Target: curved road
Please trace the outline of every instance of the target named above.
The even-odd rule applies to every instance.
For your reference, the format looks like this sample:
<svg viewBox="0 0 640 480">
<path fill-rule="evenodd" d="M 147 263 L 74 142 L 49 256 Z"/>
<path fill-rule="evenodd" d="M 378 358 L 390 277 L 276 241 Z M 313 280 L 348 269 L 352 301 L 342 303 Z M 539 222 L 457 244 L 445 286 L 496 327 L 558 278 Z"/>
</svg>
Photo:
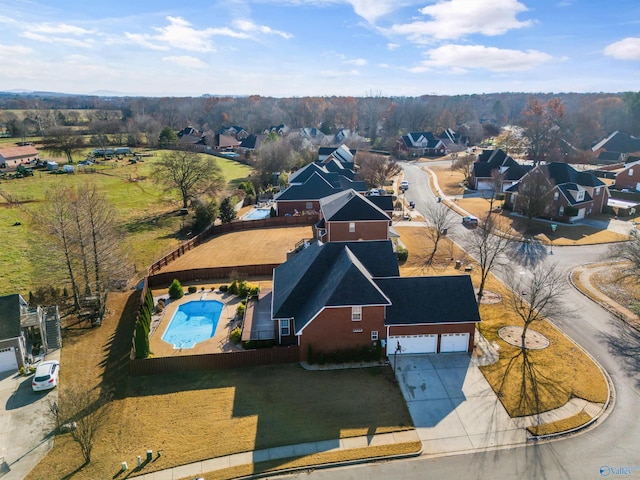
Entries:
<svg viewBox="0 0 640 480">
<path fill-rule="evenodd" d="M 596 428 L 568 438 L 538 444 L 438 458 L 419 457 L 412 459 L 305 472 L 281 477 L 312 479 L 401 479 L 405 480 L 458 478 L 471 479 L 551 479 L 640 478 L 640 332 L 635 331 L 568 285 L 566 300 L 572 312 L 570 316 L 552 319 L 554 323 L 598 361 L 610 375 L 615 391 L 615 404 L 608 417 L 600 421 Z M 554 256 L 547 255 L 543 261 L 557 262 L 557 266 L 568 273 L 575 266 L 598 259 L 606 250 L 605 245 L 574 247 L 554 247 Z M 411 183 L 405 198 L 415 201 L 418 212 L 436 199 L 429 188 L 428 178 L 419 165 L 404 163 L 405 178 Z M 450 232 L 455 236 L 464 231 L 463 226 L 455 226 Z"/>
</svg>

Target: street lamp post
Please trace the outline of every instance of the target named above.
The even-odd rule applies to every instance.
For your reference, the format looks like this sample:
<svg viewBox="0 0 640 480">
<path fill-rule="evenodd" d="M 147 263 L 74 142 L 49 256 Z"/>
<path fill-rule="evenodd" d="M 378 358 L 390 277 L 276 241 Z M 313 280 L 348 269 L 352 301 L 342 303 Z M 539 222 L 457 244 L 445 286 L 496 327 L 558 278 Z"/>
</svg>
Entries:
<svg viewBox="0 0 640 480">
<path fill-rule="evenodd" d="M 557 228 L 557 224 L 551 224 L 552 236 L 551 234 L 550 241 L 550 254 L 553 255 L 553 235 L 555 232 Z"/>
</svg>

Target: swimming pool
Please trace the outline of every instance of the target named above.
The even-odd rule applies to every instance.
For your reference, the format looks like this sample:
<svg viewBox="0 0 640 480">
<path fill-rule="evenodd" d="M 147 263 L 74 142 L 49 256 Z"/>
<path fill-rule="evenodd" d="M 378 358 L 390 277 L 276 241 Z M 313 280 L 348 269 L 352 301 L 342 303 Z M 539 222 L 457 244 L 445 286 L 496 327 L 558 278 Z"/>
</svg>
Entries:
<svg viewBox="0 0 640 480">
<path fill-rule="evenodd" d="M 221 302 L 214 300 L 199 300 L 197 301 L 192 301 L 179 305 L 163 335 L 162 340 L 173 345 L 175 349 L 186 348 L 192 348 L 198 343 L 206 340 L 214 336 L 223 306 Z"/>
<path fill-rule="evenodd" d="M 243 217 L 243 220 L 256 220 L 268 218 L 270 217 L 270 209 L 264 208 L 254 208 L 248 213 Z"/>
</svg>

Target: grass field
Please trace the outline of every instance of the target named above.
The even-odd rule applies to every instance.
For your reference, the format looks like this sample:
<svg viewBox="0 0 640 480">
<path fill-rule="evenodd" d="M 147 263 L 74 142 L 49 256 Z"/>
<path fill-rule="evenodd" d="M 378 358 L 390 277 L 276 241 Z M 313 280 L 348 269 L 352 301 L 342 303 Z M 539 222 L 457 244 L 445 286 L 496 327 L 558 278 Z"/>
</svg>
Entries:
<svg viewBox="0 0 640 480">
<path fill-rule="evenodd" d="M 127 250 L 138 271 L 142 271 L 152 262 L 178 245 L 181 241 L 177 235 L 184 217 L 177 215 L 180 204 L 175 196 L 166 196 L 159 186 L 149 179 L 158 157 L 145 157 L 145 162 L 133 164 L 124 161 L 111 161 L 97 167 L 94 173 L 78 173 L 71 175 L 54 175 L 38 169 L 33 177 L 0 181 L 0 231 L 6 242 L 0 252 L 0 264 L 8 266 L 0 270 L 0 295 L 19 292 L 25 296 L 40 283 L 46 284 L 48 280 L 36 263 L 37 255 L 33 255 L 34 249 L 47 249 L 46 243 L 33 234 L 31 215 L 45 198 L 45 191 L 63 186 L 75 186 L 85 183 L 95 183 L 116 208 L 118 220 Z M 251 170 L 248 166 L 224 159 L 216 159 L 227 182 L 229 192 L 233 191 L 236 183 L 250 174 Z"/>
<path fill-rule="evenodd" d="M 283 445 L 413 429 L 410 415 L 389 367 L 324 371 L 308 371 L 296 364 L 133 378 L 128 377 L 127 365 L 135 312 L 130 311 L 130 293 L 109 294 L 107 309 L 112 312 L 98 329 L 67 330 L 63 352 L 60 389 L 78 383 L 89 389 L 114 391 L 109 423 L 96 440 L 92 462 L 72 475 L 74 480 L 113 478 L 123 460 L 134 466 L 136 455 L 145 455 L 146 450 L 161 451 L 162 455 L 140 472 L 145 473 L 199 460 L 235 453 Z M 83 464 L 79 449 L 67 434 L 56 437 L 54 448 L 30 474 L 29 479 L 66 478 Z M 360 452 L 358 459 L 370 457 L 372 452 Z M 420 446 L 412 445 L 413 452 Z"/>
</svg>

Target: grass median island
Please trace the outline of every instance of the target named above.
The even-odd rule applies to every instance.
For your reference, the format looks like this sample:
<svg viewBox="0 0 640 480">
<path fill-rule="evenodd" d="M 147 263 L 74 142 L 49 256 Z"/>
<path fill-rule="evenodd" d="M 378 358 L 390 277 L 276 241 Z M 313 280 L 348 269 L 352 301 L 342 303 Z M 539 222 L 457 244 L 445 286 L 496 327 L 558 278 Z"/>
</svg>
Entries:
<svg viewBox="0 0 640 480">
<path fill-rule="evenodd" d="M 73 479 L 113 478 L 124 460 L 132 468 L 136 465 L 136 455 L 145 456 L 147 449 L 154 450 L 154 460 L 139 472 L 146 473 L 204 459 L 269 447 L 379 433 L 413 430 L 412 421 L 391 369 L 386 366 L 334 371 L 306 371 L 299 364 L 132 378 L 128 376 L 128 357 L 135 315 L 131 310 L 135 293 L 109 294 L 107 308 L 111 313 L 100 328 L 67 330 L 62 356 L 61 391 L 75 384 L 114 392 L 109 425 L 99 433 L 94 449 L 92 462 L 75 473 Z M 29 479 L 65 478 L 84 463 L 79 449 L 68 434 L 56 436 L 53 449 L 29 475 Z M 368 458 L 372 453 L 368 451 L 358 458 Z"/>
</svg>

